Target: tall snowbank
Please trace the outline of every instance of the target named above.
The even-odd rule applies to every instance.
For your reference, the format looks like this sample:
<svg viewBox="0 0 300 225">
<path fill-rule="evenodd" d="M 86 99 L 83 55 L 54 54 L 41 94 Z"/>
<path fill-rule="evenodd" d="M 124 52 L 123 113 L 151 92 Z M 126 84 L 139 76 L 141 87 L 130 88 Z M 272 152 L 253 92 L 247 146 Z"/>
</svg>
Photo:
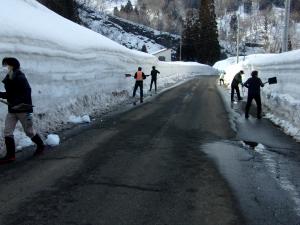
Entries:
<svg viewBox="0 0 300 225">
<path fill-rule="evenodd" d="M 89 115 L 106 109 L 127 99 L 131 94 L 134 81 L 132 78 L 125 78 L 124 73 L 134 73 L 138 66 L 142 66 L 145 73 L 149 74 L 153 65 L 162 70 L 160 78 L 166 82 L 175 82 L 188 76 L 199 74 L 207 75 L 216 72 L 213 68 L 201 65 L 159 63 L 156 57 L 141 52 L 130 50 L 92 31 L 67 20 L 49 10 L 34 0 L 0 0 L 0 58 L 7 56 L 13 56 L 20 60 L 22 69 L 25 73 L 31 85 L 35 112 L 36 126 L 43 132 L 56 129 L 72 115 Z M 4 121 L 7 110 L 4 104 L 0 109 L 0 127 L 4 127 Z M 4 78 L 5 72 L 1 69 L 1 77 Z M 165 85 L 161 81 L 159 85 Z"/>
<path fill-rule="evenodd" d="M 278 84 L 272 85 L 266 85 L 262 90 L 263 103 L 267 106 L 268 110 L 267 116 L 277 124 L 284 128 L 285 132 L 293 136 L 298 140 L 300 140 L 300 68 L 300 49 L 288 52 L 279 54 L 270 54 L 252 55 L 248 56 L 244 59 L 240 58 L 242 60 L 239 64 L 235 64 L 235 58 L 231 58 L 219 62 L 214 65 L 214 68 L 227 71 L 226 72 L 225 80 L 229 85 L 235 73 L 242 69 L 245 71 L 245 76 L 243 77 L 243 81 L 250 77 L 251 70 L 259 70 L 259 76 L 264 83 L 268 78 L 276 76 L 277 78 Z"/>
</svg>

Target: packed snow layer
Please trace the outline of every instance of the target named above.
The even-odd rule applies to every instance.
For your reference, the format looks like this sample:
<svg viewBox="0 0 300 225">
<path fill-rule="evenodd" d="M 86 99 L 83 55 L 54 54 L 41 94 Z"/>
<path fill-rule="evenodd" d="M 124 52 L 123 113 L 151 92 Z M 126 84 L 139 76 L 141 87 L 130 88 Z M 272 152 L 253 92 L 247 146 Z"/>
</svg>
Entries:
<svg viewBox="0 0 300 225">
<path fill-rule="evenodd" d="M 125 77 L 125 73 L 134 73 L 140 65 L 146 74 L 150 73 L 151 67 L 155 65 L 161 72 L 159 79 L 159 86 L 163 87 L 167 84 L 176 82 L 189 76 L 214 74 L 216 70 L 208 66 L 199 64 L 181 63 L 160 63 L 155 56 L 128 49 L 90 30 L 69 21 L 47 9 L 34 0 L 0 0 L 0 58 L 10 56 L 18 58 L 21 64 L 21 69 L 26 75 L 31 85 L 35 116 L 35 127 L 42 133 L 56 130 L 69 121 L 70 117 L 75 116 L 92 115 L 106 110 L 128 99 L 131 94 L 135 79 Z M 7 107 L 3 104 L 0 108 L 0 125 L 3 129 Z M 1 68 L 0 72 L 2 79 L 6 75 L 5 70 Z M 20 135 L 16 131 L 17 141 Z M 146 79 L 146 86 L 151 80 Z M 14 9 L 14 15 L 11 14 L 11 9 Z M 23 131 L 19 126 L 17 131 Z"/>
<path fill-rule="evenodd" d="M 240 57 L 240 62 L 236 65 L 236 58 L 232 58 L 216 63 L 213 67 L 226 72 L 225 81 L 229 85 L 233 77 L 239 70 L 243 69 L 246 73 L 243 77 L 243 81 L 250 77 L 251 71 L 258 70 L 260 79 L 261 78 L 264 83 L 271 77 L 277 76 L 278 84 L 270 85 L 267 84 L 262 90 L 262 100 L 268 109 L 267 117 L 277 124 L 284 128 L 287 133 L 293 136 L 298 140 L 300 140 L 300 66 L 300 49 L 280 54 L 270 54 L 252 55 L 245 57 Z"/>
</svg>

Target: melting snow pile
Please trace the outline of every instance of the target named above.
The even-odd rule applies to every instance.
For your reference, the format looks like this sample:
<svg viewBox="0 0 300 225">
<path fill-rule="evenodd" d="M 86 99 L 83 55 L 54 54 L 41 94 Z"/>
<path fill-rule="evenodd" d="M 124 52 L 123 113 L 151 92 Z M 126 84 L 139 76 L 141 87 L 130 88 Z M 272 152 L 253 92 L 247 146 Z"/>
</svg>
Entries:
<svg viewBox="0 0 300 225">
<path fill-rule="evenodd" d="M 252 70 L 259 70 L 259 76 L 264 83 L 271 77 L 277 76 L 278 84 L 272 85 L 266 85 L 262 90 L 262 101 L 268 109 L 266 116 L 284 129 L 286 133 L 293 136 L 300 141 L 300 67 L 300 49 L 280 54 L 271 54 L 251 55 L 244 58 L 240 56 L 240 63 L 236 65 L 236 58 L 231 58 L 219 62 L 214 65 L 214 68 L 226 71 L 225 82 L 230 85 L 233 76 L 241 69 L 245 70 L 245 74 L 243 78 L 243 82 L 249 78 Z"/>
<path fill-rule="evenodd" d="M 216 70 L 208 66 L 199 64 L 165 63 L 158 62 L 157 58 L 151 55 L 128 49 L 114 42 L 99 34 L 74 23 L 54 13 L 34 0 L 0 0 L 0 58 L 10 56 L 18 58 L 21 63 L 21 68 L 26 75 L 31 85 L 35 116 L 35 127 L 42 133 L 55 130 L 63 124 L 68 122 L 70 117 L 74 116 L 91 115 L 103 111 L 128 99 L 135 81 L 124 76 L 125 73 L 134 73 L 138 66 L 142 66 L 145 73 L 149 74 L 152 66 L 155 65 L 161 72 L 159 83 L 159 87 L 163 87 L 169 84 L 182 80 L 189 76 L 215 74 Z M 3 129 L 7 108 L 3 105 L 0 109 L 0 125 Z M 2 80 L 5 75 L 5 71 L 1 67 L 0 74 Z M 117 95 L 112 93 L 128 93 L 125 95 Z M 146 85 L 149 85 L 150 80 L 146 79 Z"/>
</svg>

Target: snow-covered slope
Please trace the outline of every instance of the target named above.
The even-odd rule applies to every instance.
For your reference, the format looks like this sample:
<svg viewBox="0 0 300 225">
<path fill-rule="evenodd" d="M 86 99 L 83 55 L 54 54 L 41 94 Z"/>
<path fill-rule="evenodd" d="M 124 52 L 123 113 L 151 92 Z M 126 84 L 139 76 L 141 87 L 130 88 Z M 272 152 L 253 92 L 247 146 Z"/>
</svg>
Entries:
<svg viewBox="0 0 300 225">
<path fill-rule="evenodd" d="M 243 81 L 250 77 L 251 70 L 259 70 L 259 76 L 263 81 L 267 81 L 268 78 L 276 76 L 279 84 L 267 85 L 262 89 L 262 95 L 263 99 L 262 101 L 268 109 L 266 116 L 274 122 L 284 128 L 287 133 L 293 136 L 298 140 L 300 140 L 300 76 L 299 72 L 300 70 L 300 50 L 297 50 L 279 54 L 269 54 L 251 55 L 244 58 L 243 57 L 239 58 L 243 61 L 236 65 L 236 58 L 232 58 L 216 63 L 213 67 L 226 71 L 225 82 L 230 85 L 233 76 L 242 68 L 245 72 L 245 76 L 243 77 Z"/>
<path fill-rule="evenodd" d="M 7 56 L 17 57 L 21 61 L 21 66 L 31 84 L 37 127 L 43 132 L 56 129 L 73 115 L 77 116 L 88 115 L 104 110 L 127 99 L 132 90 L 133 80 L 125 77 L 124 73 L 134 73 L 138 66 L 142 66 L 147 75 L 154 64 L 159 70 L 161 65 L 154 56 L 140 52 L 128 49 L 95 32 L 73 23 L 54 13 L 33 0 L 0 0 L 0 58 Z M 160 78 L 166 83 L 160 82 L 161 88 L 167 83 L 173 83 L 187 76 L 198 74 L 212 74 L 216 71 L 208 66 L 198 64 L 193 66 L 172 64 L 166 67 Z M 4 104 L 0 109 L 0 127 L 4 127 L 4 120 L 7 110 Z M 2 78 L 6 75 L 2 67 L 0 73 Z M 12 8 L 14 13 L 10 13 Z"/>
<path fill-rule="evenodd" d="M 149 53 L 155 52 L 161 49 L 170 48 L 174 48 L 176 49 L 179 44 L 179 36 L 171 34 L 166 32 L 162 32 L 143 25 L 139 24 L 117 17 L 107 14 L 99 10 L 98 11 L 94 8 L 83 5 L 79 10 L 80 18 L 87 27 L 98 33 L 103 35 L 116 42 L 131 49 L 141 50 L 143 45 L 145 45 Z"/>
<path fill-rule="evenodd" d="M 237 11 L 227 13 L 218 18 L 219 33 L 220 43 L 228 57 L 236 55 L 236 32 L 232 29 L 230 24 L 234 16 L 239 15 L 240 25 L 240 46 L 239 44 L 240 55 L 245 55 L 265 53 L 280 53 L 282 46 L 282 39 L 284 28 L 284 20 L 285 8 L 278 8 L 274 6 L 269 10 L 259 10 L 259 6 L 253 1 L 252 9 L 251 13 L 246 13 L 244 7 L 240 6 Z M 290 19 L 289 33 L 292 49 L 300 49 L 300 24 Z"/>
</svg>

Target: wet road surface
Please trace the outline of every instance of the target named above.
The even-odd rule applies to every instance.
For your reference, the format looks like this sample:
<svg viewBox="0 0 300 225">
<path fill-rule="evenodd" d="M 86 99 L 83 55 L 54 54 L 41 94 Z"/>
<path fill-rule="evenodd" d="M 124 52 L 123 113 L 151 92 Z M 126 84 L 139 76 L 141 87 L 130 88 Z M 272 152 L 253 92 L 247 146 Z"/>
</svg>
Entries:
<svg viewBox="0 0 300 225">
<path fill-rule="evenodd" d="M 40 157 L 1 167 L 0 184 L 0 225 L 7 225 L 102 225 L 154 225 L 245 224 L 233 194 L 212 161 L 200 148 L 205 144 L 234 138 L 235 134 L 231 128 L 221 99 L 215 87 L 215 77 L 200 77 L 160 94 L 151 100 L 126 112 L 109 116 L 75 132 L 53 151 Z"/>
<path fill-rule="evenodd" d="M 267 119 L 258 120 L 254 117 L 255 111 L 253 106 L 252 116 L 248 120 L 244 119 L 244 114 L 245 102 L 240 102 L 233 104 L 229 103 L 230 97 L 223 88 L 222 90 L 225 104 L 228 110 L 233 124 L 237 133 L 235 140 L 224 140 L 220 142 L 210 143 L 203 146 L 202 149 L 215 160 L 219 170 L 226 178 L 233 190 L 248 224 L 262 225 L 265 224 L 276 224 L 296 225 L 300 224 L 300 144 L 290 137 L 284 134 L 281 129 L 275 126 Z"/>
<path fill-rule="evenodd" d="M 226 91 L 220 96 L 215 85 L 217 77 L 199 77 L 154 97 L 128 111 L 107 116 L 97 120 L 90 125 L 72 130 L 62 138 L 64 142 L 53 151 L 34 159 L 30 159 L 1 167 L 0 182 L 0 225 L 62 225 L 66 224 L 75 225 L 177 225 L 210 224 L 214 225 L 231 224 L 276 225 L 300 225 L 300 213 L 299 144 L 285 134 L 266 119 L 258 120 L 252 117 L 245 121 L 243 114 L 244 102 L 232 105 L 228 102 L 230 98 Z M 225 96 L 224 102 L 221 96 Z"/>
</svg>

